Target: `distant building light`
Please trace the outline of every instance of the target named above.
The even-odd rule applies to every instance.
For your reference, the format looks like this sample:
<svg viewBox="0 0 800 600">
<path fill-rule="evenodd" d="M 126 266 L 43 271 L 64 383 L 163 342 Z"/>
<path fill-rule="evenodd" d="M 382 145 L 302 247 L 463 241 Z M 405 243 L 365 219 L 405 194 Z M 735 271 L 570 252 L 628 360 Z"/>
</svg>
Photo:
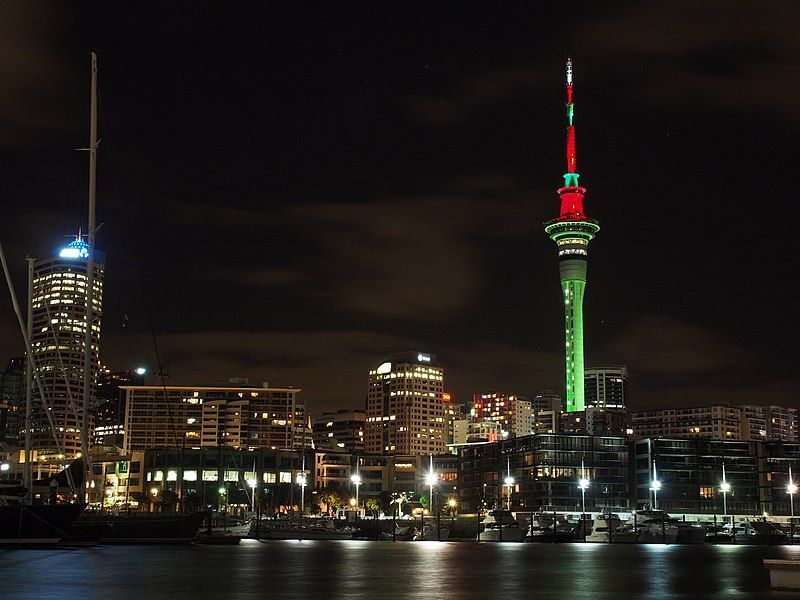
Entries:
<svg viewBox="0 0 800 600">
<path fill-rule="evenodd" d="M 143 375 L 145 374 L 147 370 L 143 367 L 140 367 L 135 370 L 135 372 L 139 375 Z"/>
</svg>

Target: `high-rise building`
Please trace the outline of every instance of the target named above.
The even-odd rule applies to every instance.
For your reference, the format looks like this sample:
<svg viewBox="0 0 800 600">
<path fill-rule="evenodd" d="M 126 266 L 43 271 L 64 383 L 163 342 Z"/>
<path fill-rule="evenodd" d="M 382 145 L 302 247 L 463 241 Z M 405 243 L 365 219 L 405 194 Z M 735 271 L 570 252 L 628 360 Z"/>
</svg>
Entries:
<svg viewBox="0 0 800 600">
<path fill-rule="evenodd" d="M 34 261 L 32 288 L 32 330 L 31 345 L 35 377 L 32 386 L 33 404 L 31 426 L 31 446 L 41 460 L 44 456 L 61 454 L 68 460 L 81 454 L 81 431 L 84 382 L 87 311 L 87 272 L 88 244 L 79 237 L 61 250 L 58 256 Z M 101 252 L 95 250 L 91 314 L 91 351 L 89 404 L 94 406 L 100 358 L 99 353 L 103 292 L 104 258 Z M 88 437 L 91 441 L 92 424 L 90 420 Z M 54 437 L 58 437 L 60 452 L 55 442 Z M 45 389 L 40 391 L 37 378 Z"/>
<path fill-rule="evenodd" d="M 113 371 L 102 365 L 98 378 L 97 393 L 97 405 L 92 411 L 94 418 L 94 429 L 93 444 L 100 445 L 110 445 L 122 446 L 124 439 L 125 393 L 119 388 L 124 385 L 145 385 L 145 369 L 141 369 L 117 371 Z"/>
<path fill-rule="evenodd" d="M 585 373 L 585 407 L 624 409 L 628 407 L 627 396 L 628 374 L 626 366 L 613 366 L 611 367 L 602 367 L 586 368 Z"/>
<path fill-rule="evenodd" d="M 584 410 L 584 350 L 583 327 L 583 301 L 587 269 L 588 245 L 600 229 L 598 222 L 587 217 L 583 208 L 583 199 L 586 189 L 578 185 L 578 177 L 575 139 L 572 71 L 572 61 L 568 58 L 566 63 L 567 171 L 564 177 L 564 186 L 557 190 L 561 203 L 559 217 L 545 223 L 545 231 L 558 248 L 559 266 L 565 312 L 565 368 L 566 408 L 567 412 Z"/>
<path fill-rule="evenodd" d="M 473 413 L 472 418 L 473 422 L 486 421 L 493 421 L 500 424 L 502 437 L 519 437 L 532 434 L 534 427 L 534 414 L 529 401 L 516 395 L 509 395 L 490 391 L 483 393 L 477 393 L 473 395 Z"/>
<path fill-rule="evenodd" d="M 359 409 L 343 409 L 335 412 L 326 412 L 313 420 L 313 431 L 314 447 L 319 450 L 324 450 L 359 453 L 364 451 L 364 433 L 366 417 L 366 411 Z"/>
<path fill-rule="evenodd" d="M 126 394 L 125 405 L 124 448 L 126 452 L 156 448 L 194 448 L 223 446 L 244 449 L 267 448 L 279 450 L 299 450 L 312 447 L 311 431 L 307 424 L 305 406 L 298 400 L 299 388 L 244 387 L 240 386 L 214 387 L 142 386 L 119 386 Z"/>
<path fill-rule="evenodd" d="M 444 369 L 437 364 L 435 355 L 418 352 L 407 352 L 394 355 L 370 372 L 367 395 L 367 412 L 365 452 L 377 454 L 439 454 L 445 452 L 447 435 L 445 402 L 443 398 L 444 388 Z"/>
<path fill-rule="evenodd" d="M 454 443 L 455 429 L 455 422 L 464 418 L 465 412 L 465 404 L 454 402 L 452 394 L 448 392 L 443 392 L 443 398 L 445 405 L 446 435 L 446 443 L 450 444 Z"/>
<path fill-rule="evenodd" d="M 0 373 L 0 421 L 0 441 L 10 445 L 18 445 L 20 431 L 24 426 L 24 385 L 25 363 L 23 357 L 11 358 L 4 372 Z"/>
</svg>

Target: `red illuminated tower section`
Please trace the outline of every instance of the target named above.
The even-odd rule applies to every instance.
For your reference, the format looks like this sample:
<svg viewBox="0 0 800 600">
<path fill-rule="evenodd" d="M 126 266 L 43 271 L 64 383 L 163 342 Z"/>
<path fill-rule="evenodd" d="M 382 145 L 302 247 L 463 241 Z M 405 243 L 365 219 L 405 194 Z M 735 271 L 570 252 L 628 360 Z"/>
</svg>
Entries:
<svg viewBox="0 0 800 600">
<path fill-rule="evenodd" d="M 583 298 L 586 281 L 588 245 L 600 228 L 598 223 L 584 215 L 583 199 L 587 189 L 579 186 L 578 179 L 574 119 L 572 59 L 568 58 L 566 62 L 566 94 L 567 138 L 566 149 L 567 171 L 564 175 L 564 186 L 557 190 L 561 202 L 559 218 L 545 223 L 545 231 L 556 244 L 558 249 L 559 265 L 565 311 L 565 335 L 566 411 L 571 412 L 584 410 Z"/>
</svg>

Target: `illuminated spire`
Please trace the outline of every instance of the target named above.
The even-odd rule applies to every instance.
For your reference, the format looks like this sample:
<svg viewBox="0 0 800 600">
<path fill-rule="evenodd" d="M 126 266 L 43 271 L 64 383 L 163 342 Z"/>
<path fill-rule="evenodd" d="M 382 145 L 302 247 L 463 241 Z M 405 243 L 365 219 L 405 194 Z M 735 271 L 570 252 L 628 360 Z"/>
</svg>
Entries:
<svg viewBox="0 0 800 600">
<path fill-rule="evenodd" d="M 564 176 L 565 182 L 565 187 L 569 187 L 578 186 L 577 159 L 575 140 L 575 134 L 573 121 L 574 117 L 573 90 L 573 74 L 572 59 L 568 57 L 566 61 L 566 85 L 567 101 L 566 105 L 567 123 L 567 146 L 566 150 L 567 166 L 567 172 Z"/>
</svg>

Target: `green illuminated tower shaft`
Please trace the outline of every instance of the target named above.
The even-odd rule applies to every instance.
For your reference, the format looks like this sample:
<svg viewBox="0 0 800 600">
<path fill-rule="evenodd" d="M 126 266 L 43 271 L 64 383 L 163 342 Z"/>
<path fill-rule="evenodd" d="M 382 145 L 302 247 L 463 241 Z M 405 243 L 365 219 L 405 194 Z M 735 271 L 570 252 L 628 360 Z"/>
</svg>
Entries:
<svg viewBox="0 0 800 600">
<path fill-rule="evenodd" d="M 572 76 L 572 60 L 567 58 L 567 170 L 564 186 L 557 191 L 561 200 L 561 208 L 559 218 L 545 223 L 545 231 L 556 244 L 558 249 L 559 266 L 565 312 L 565 363 L 566 411 L 584 411 L 584 354 L 583 331 L 583 302 L 587 268 L 588 245 L 600 228 L 598 223 L 585 215 L 583 209 L 583 199 L 586 189 L 578 185 L 577 161 L 573 120 L 574 114 Z"/>
</svg>

